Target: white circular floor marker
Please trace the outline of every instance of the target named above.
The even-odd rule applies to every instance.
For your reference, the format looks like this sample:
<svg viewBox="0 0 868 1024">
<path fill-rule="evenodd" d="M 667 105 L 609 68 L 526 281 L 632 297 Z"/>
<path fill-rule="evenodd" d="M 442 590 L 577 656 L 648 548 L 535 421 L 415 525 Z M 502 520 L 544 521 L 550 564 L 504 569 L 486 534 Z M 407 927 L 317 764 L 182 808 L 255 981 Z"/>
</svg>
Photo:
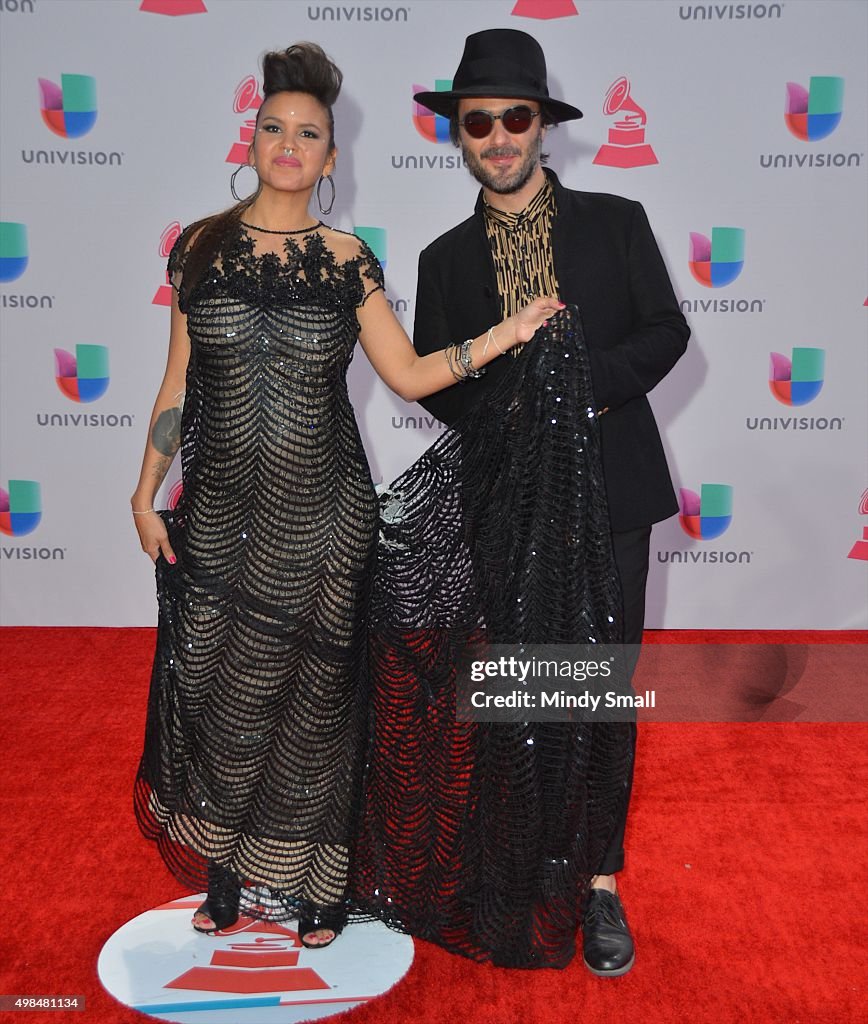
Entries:
<svg viewBox="0 0 868 1024">
<path fill-rule="evenodd" d="M 284 925 L 241 917 L 236 925 L 212 937 L 194 932 L 189 921 L 205 895 L 178 899 L 146 912 L 123 925 L 107 940 L 98 960 L 98 974 L 103 987 L 121 1003 L 160 1020 L 206 1024 L 296 1024 L 323 1019 L 375 999 L 400 980 L 412 964 L 414 948 L 412 938 L 392 931 L 379 922 L 351 923 L 329 948 L 309 950 L 302 947 L 292 921 Z"/>
</svg>

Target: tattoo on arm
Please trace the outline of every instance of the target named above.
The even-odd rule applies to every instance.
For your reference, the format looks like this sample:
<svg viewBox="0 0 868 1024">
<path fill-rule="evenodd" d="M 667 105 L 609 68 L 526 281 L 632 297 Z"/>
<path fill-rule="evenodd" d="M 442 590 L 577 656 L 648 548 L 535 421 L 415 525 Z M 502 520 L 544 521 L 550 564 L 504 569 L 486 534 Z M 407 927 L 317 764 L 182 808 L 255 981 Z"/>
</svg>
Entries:
<svg viewBox="0 0 868 1024">
<path fill-rule="evenodd" d="M 172 463 L 172 456 L 165 456 L 157 460 L 152 467 L 152 476 L 157 481 L 158 485 L 162 483 Z"/>
<path fill-rule="evenodd" d="M 161 411 L 154 424 L 151 435 L 151 441 L 155 449 L 163 455 L 173 457 L 180 446 L 181 410 L 179 406 Z"/>
</svg>

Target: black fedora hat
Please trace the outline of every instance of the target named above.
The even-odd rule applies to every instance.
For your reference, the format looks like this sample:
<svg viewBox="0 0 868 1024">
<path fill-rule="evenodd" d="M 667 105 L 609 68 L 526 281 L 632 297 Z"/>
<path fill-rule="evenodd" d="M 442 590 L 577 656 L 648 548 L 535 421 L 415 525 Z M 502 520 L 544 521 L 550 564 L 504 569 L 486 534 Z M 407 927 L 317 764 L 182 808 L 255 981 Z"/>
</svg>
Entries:
<svg viewBox="0 0 868 1024">
<path fill-rule="evenodd" d="M 541 102 L 556 123 L 583 117 L 581 110 L 566 103 L 551 98 L 548 92 L 545 56 L 539 43 L 527 33 L 512 29 L 491 29 L 474 33 L 467 37 L 463 54 L 450 91 L 422 92 L 415 94 L 414 99 L 420 104 L 447 118 L 451 115 L 459 99 L 474 97 L 498 97 L 528 99 Z"/>
</svg>

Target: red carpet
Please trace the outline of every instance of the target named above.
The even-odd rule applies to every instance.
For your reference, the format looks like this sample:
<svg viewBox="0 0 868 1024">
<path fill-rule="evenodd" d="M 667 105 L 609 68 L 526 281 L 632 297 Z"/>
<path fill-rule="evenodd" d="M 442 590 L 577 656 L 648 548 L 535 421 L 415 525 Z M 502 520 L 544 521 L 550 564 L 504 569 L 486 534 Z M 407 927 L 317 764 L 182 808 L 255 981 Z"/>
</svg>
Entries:
<svg viewBox="0 0 868 1024">
<path fill-rule="evenodd" d="M 868 726 L 861 724 L 653 724 L 642 727 L 627 847 L 629 865 L 620 883 L 638 947 L 636 968 L 622 979 L 596 979 L 576 961 L 566 971 L 511 972 L 473 964 L 420 943 L 409 975 L 380 1001 L 337 1019 L 352 1024 L 460 1021 L 464 1024 L 573 1024 L 577 1021 L 691 1024 L 846 1024 L 864 1019 L 867 956 L 863 910 L 866 879 L 865 791 L 868 780 Z M 86 995 L 86 1014 L 21 1013 L 21 1021 L 90 1020 L 108 1024 L 149 1019 L 117 1005 L 100 987 L 94 968 L 102 944 L 121 922 L 182 893 L 133 824 L 130 791 L 140 749 L 153 638 L 152 630 L 7 629 L 0 631 L 4 647 L 2 806 L 3 868 L 7 897 L 0 962 L 2 994 Z M 680 633 L 649 633 L 650 642 L 865 642 L 864 633 Z"/>
</svg>

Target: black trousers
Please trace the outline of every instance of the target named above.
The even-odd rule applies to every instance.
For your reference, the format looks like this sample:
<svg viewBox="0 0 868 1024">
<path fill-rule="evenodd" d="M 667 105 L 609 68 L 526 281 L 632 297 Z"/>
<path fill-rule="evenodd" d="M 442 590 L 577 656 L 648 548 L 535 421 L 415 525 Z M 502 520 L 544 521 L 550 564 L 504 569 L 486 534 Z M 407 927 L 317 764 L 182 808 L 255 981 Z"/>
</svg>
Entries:
<svg viewBox="0 0 868 1024">
<path fill-rule="evenodd" d="M 641 644 L 644 626 L 645 608 L 645 594 L 649 563 L 651 526 L 624 532 L 612 532 L 615 563 L 620 577 L 624 612 L 624 644 Z M 624 837 L 633 776 L 632 768 L 626 791 L 622 816 L 597 873 L 602 874 L 611 874 L 623 869 L 625 857 L 624 848 Z M 636 726 L 631 723 L 633 751 L 635 758 Z"/>
</svg>

